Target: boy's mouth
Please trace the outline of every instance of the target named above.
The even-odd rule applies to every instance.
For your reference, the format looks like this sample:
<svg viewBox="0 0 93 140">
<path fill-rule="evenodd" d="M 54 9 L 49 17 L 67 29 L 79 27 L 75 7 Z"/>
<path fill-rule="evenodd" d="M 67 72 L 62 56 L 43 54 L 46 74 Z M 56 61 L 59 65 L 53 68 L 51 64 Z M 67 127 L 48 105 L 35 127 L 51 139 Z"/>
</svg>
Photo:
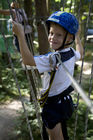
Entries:
<svg viewBox="0 0 93 140">
<path fill-rule="evenodd" d="M 58 42 L 52 41 L 50 41 L 50 44 L 56 45 L 57 43 Z"/>
</svg>

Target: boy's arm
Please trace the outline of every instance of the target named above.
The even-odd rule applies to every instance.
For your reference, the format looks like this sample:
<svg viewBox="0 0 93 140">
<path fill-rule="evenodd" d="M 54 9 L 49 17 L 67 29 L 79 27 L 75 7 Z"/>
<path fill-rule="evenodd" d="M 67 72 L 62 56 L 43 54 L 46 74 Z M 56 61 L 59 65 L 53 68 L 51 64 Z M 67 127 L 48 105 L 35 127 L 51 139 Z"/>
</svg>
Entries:
<svg viewBox="0 0 93 140">
<path fill-rule="evenodd" d="M 32 54 L 28 48 L 25 38 L 24 30 L 23 29 L 22 25 L 13 21 L 13 32 L 17 35 L 19 43 L 21 53 L 23 61 L 23 62 L 25 65 L 36 66 L 33 55 Z"/>
<path fill-rule="evenodd" d="M 77 52 L 78 50 L 81 56 L 81 60 L 83 57 L 83 47 L 79 36 L 79 32 L 78 32 L 75 37 L 76 50 Z"/>
</svg>

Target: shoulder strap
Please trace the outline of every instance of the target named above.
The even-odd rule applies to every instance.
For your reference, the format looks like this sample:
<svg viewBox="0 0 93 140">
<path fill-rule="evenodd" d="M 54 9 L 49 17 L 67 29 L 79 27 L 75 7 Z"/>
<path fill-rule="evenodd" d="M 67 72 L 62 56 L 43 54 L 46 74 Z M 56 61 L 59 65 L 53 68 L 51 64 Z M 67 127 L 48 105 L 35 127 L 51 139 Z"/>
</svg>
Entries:
<svg viewBox="0 0 93 140">
<path fill-rule="evenodd" d="M 51 72 L 51 74 L 49 86 L 47 90 L 42 94 L 40 99 L 37 100 L 40 102 L 40 106 L 43 107 L 45 103 L 46 102 L 48 97 L 49 91 L 51 87 L 55 76 L 56 70 L 55 70 Z"/>
<path fill-rule="evenodd" d="M 59 52 L 59 53 L 61 57 L 61 61 L 64 62 L 68 61 L 70 59 L 74 56 L 75 56 L 74 52 L 72 48 L 69 48 L 71 49 L 65 52 Z M 56 59 L 56 63 L 58 63 L 57 57 Z"/>
</svg>

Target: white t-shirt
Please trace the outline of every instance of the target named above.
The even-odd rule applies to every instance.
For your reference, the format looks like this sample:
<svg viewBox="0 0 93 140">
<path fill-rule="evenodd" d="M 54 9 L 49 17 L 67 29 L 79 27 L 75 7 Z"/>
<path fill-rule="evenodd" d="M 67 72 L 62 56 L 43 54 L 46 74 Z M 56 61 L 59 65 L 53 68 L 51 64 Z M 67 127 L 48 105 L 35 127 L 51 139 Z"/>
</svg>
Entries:
<svg viewBox="0 0 93 140">
<path fill-rule="evenodd" d="M 52 68 L 50 64 L 50 55 L 52 59 L 52 66 L 55 67 L 57 61 L 56 60 L 55 54 L 59 52 L 55 52 L 53 53 L 49 53 L 45 55 L 42 55 L 34 57 L 36 65 L 37 68 L 40 73 L 43 73 L 44 71 L 44 76 L 42 82 L 43 86 L 43 90 L 40 92 L 45 92 L 49 86 L 50 77 L 50 73 L 52 69 Z M 53 81 L 53 82 L 48 95 L 49 97 L 54 96 L 59 94 L 65 90 L 71 85 L 71 81 L 65 71 L 63 67 L 61 66 L 63 65 L 57 64 L 58 65 L 59 65 L 56 71 L 54 80 Z M 62 61 L 72 76 L 73 76 L 75 63 L 77 61 L 80 59 L 80 53 L 76 51 L 72 48 L 67 48 L 60 51 L 60 52 L 62 56 Z"/>
</svg>

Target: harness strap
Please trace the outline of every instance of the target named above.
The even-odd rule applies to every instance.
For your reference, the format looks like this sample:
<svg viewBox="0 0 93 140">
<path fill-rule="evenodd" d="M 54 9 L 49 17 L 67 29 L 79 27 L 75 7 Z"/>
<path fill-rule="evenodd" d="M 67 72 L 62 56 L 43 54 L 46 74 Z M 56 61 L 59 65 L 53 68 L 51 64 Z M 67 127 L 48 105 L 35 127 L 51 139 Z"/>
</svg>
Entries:
<svg viewBox="0 0 93 140">
<path fill-rule="evenodd" d="M 71 92 L 75 90 L 74 89 L 71 85 L 61 93 L 57 95 L 50 97 L 48 97 L 47 102 L 49 104 L 58 102 L 60 99 L 65 99 L 63 98 L 69 95 L 70 95 Z"/>
<path fill-rule="evenodd" d="M 51 87 L 55 76 L 56 70 L 55 70 L 51 72 L 50 81 L 48 89 L 42 94 L 40 99 L 37 100 L 40 102 L 40 106 L 43 107 L 45 103 L 46 102 L 48 97 L 49 91 Z"/>
</svg>

